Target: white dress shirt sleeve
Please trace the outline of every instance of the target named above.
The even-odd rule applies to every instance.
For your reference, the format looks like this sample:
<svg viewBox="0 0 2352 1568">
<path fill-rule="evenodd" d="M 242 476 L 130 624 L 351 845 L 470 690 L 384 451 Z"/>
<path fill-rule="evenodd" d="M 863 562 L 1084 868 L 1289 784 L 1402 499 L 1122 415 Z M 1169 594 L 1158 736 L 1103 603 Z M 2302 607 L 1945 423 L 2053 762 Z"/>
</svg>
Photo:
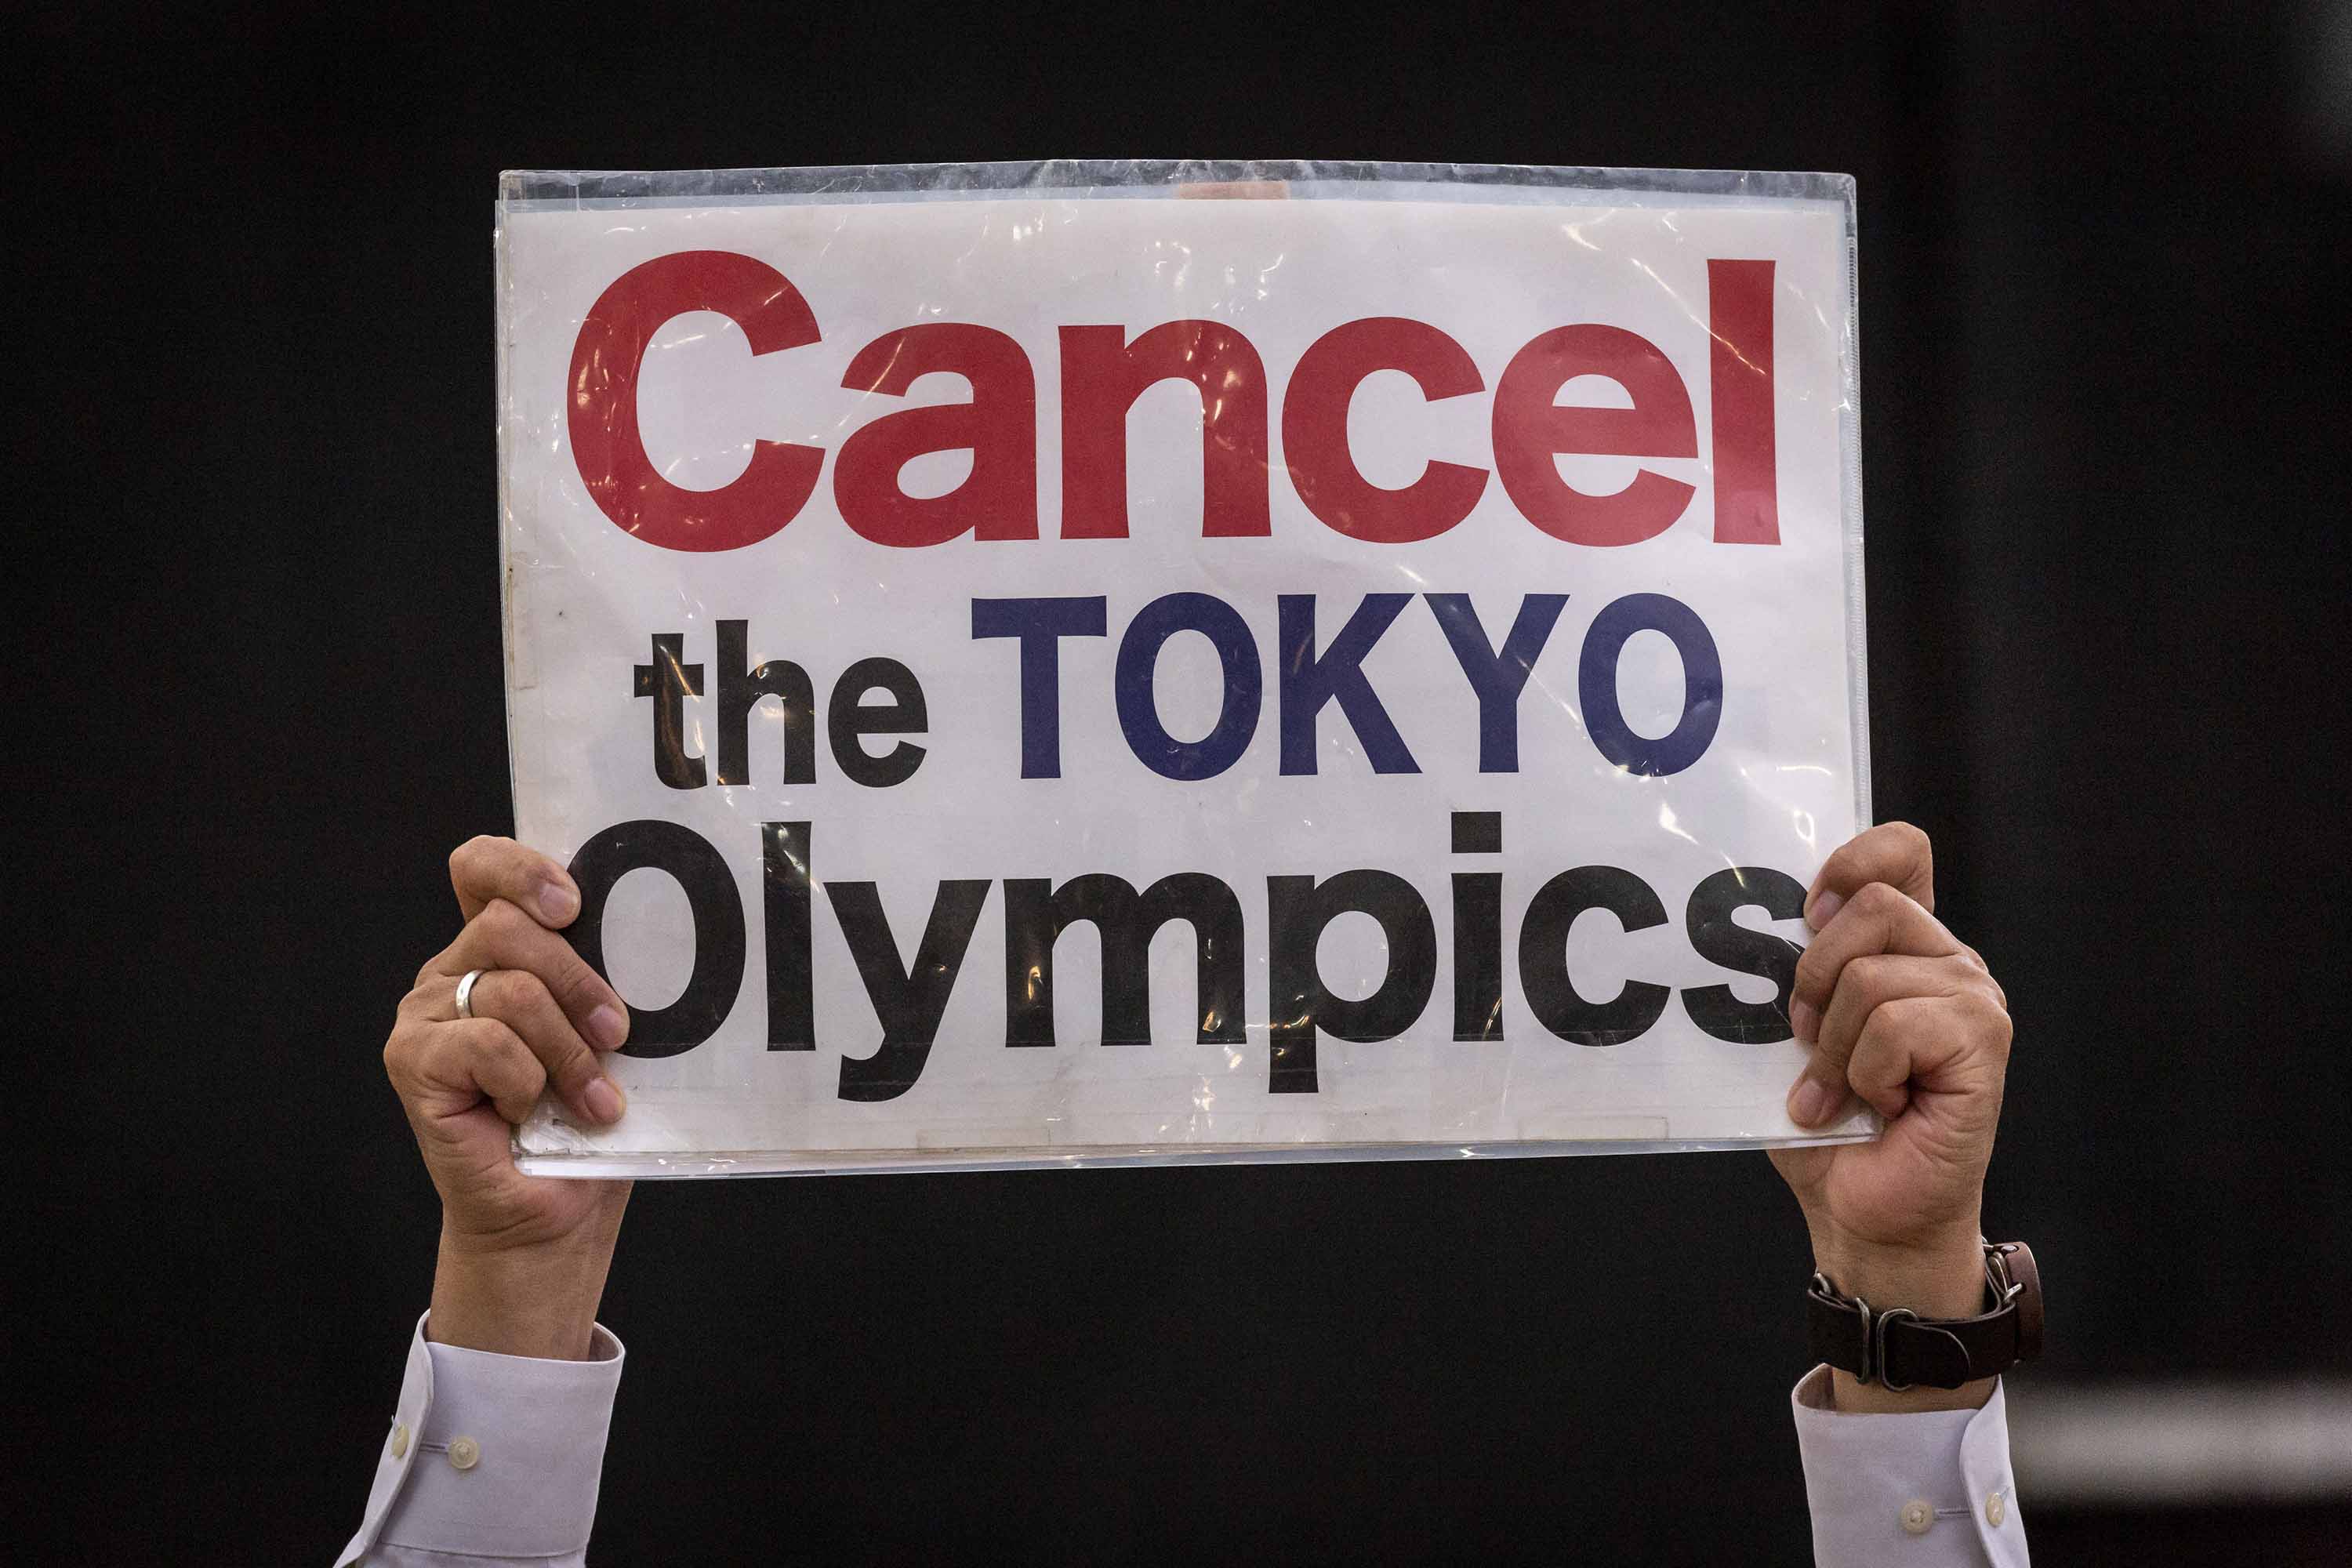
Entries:
<svg viewBox="0 0 2352 1568">
<path fill-rule="evenodd" d="M 625 1348 L 601 1323 L 594 1328 L 589 1362 L 568 1362 L 509 1356 L 430 1342 L 421 1317 L 410 1346 L 404 1385 L 382 1445 L 380 1461 L 361 1528 L 333 1562 L 341 1568 L 489 1568 L 498 1563 L 530 1564 L 532 1568 L 580 1568 L 593 1521 L 611 1410 L 622 1370 Z"/>
<path fill-rule="evenodd" d="M 506 1356 L 430 1342 L 421 1317 L 412 1340 L 404 1379 L 361 1527 L 334 1561 L 340 1568 L 485 1568 L 499 1563 L 581 1568 L 595 1512 L 611 1410 L 623 1366 L 625 1348 L 601 1323 L 595 1328 L 590 1361 L 575 1363 Z M 1832 1409 L 1828 1368 L 1817 1367 L 1791 1391 L 1819 1565 L 1893 1564 L 1905 1568 L 2027 1568 L 2029 1558 L 2009 1455 L 2004 1390 L 1999 1384 L 1984 1408 L 1915 1415 L 1849 1415 Z"/>
<path fill-rule="evenodd" d="M 1829 1367 L 1818 1366 L 1791 1393 L 1811 1511 L 1815 1562 L 1829 1568 L 1850 1564 L 1913 1568 L 2025 1568 L 2030 1560 L 2010 1460 L 2003 1386 L 1999 1383 L 1982 1409 L 1895 1415 L 1839 1413 L 1832 1406 Z"/>
</svg>

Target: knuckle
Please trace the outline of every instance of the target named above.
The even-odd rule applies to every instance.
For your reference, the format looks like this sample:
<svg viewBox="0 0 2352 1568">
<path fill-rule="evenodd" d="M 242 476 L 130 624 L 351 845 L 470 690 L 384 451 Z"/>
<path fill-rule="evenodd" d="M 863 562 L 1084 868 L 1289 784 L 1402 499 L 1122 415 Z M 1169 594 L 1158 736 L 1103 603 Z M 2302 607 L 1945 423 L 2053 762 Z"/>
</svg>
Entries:
<svg viewBox="0 0 2352 1568">
<path fill-rule="evenodd" d="M 555 1061 L 550 1064 L 549 1076 L 568 1089 L 577 1090 L 597 1075 L 597 1067 L 593 1053 L 576 1042 L 568 1044 L 562 1048 Z"/>
<path fill-rule="evenodd" d="M 453 1078 L 473 1095 L 494 1100 L 510 1093 L 519 1079 L 501 1057 L 477 1052 L 454 1061 Z"/>
<path fill-rule="evenodd" d="M 1880 830 L 1891 844 L 1899 850 L 1916 857 L 1925 857 L 1932 852 L 1932 842 L 1926 830 L 1908 821 L 1897 820 L 1882 825 Z"/>
<path fill-rule="evenodd" d="M 1849 962 L 1839 976 L 1838 988 L 1841 993 L 1852 991 L 1853 1000 L 1873 1007 L 1893 994 L 1895 977 L 1893 968 L 1882 955 L 1863 955 Z"/>
<path fill-rule="evenodd" d="M 536 1011 L 539 987 L 535 977 L 527 970 L 503 966 L 485 973 L 474 992 L 474 1005 L 477 1015 L 502 1019 L 527 1019 Z"/>
<path fill-rule="evenodd" d="M 601 977 L 566 944 L 559 944 L 559 972 L 548 981 L 549 988 L 568 1013 L 583 1016 L 607 1000 L 608 988 Z"/>
<path fill-rule="evenodd" d="M 526 969 L 505 971 L 507 985 L 510 988 L 513 1004 L 519 1012 L 535 1015 L 543 1014 L 553 1006 L 553 998 L 545 982 L 533 971 Z"/>
<path fill-rule="evenodd" d="M 535 1100 L 546 1085 L 547 1076 L 544 1067 L 526 1050 L 520 1049 L 518 1041 L 518 1049 L 506 1065 L 500 1089 L 502 1095 Z"/>
<path fill-rule="evenodd" d="M 1900 1053 L 1883 1028 L 1865 1030 L 1846 1065 L 1845 1078 L 1848 1084 L 1858 1091 L 1864 1092 L 1891 1081 L 1899 1083 L 1906 1075 Z"/>
<path fill-rule="evenodd" d="M 454 884 L 464 885 L 476 867 L 489 854 L 493 852 L 498 840 L 485 835 L 476 835 L 452 849 L 448 860 L 449 874 Z"/>
<path fill-rule="evenodd" d="M 475 923 L 485 934 L 500 939 L 511 938 L 531 922 L 520 908 L 503 897 L 488 900 L 476 918 Z"/>
<path fill-rule="evenodd" d="M 1883 881 L 1873 881 L 1857 889 L 1849 901 L 1849 907 L 1873 919 L 1882 919 L 1892 913 L 1901 900 L 1901 895 L 1893 887 Z"/>
<path fill-rule="evenodd" d="M 521 1037 L 510 1027 L 498 1019 L 475 1019 L 478 1027 L 469 1031 L 467 1039 L 467 1054 L 472 1059 L 478 1082 L 486 1072 L 509 1079 L 527 1072 L 535 1060 Z"/>
<path fill-rule="evenodd" d="M 1883 1084 L 1903 1083 L 1909 1077 L 1912 1058 L 1912 1037 L 1902 1023 L 1895 1019 L 1874 1017 L 1874 1026 L 1866 1031 L 1864 1046 L 1854 1053 L 1864 1075 Z"/>
<path fill-rule="evenodd" d="M 430 1018 L 413 1013 L 404 1013 L 396 1016 L 386 1040 L 385 1049 L 387 1056 L 411 1054 L 419 1043 L 429 1037 L 432 1026 Z"/>
<path fill-rule="evenodd" d="M 1886 1000 L 1873 1007 L 1861 1031 L 1862 1041 L 1874 1049 L 1883 1049 L 1895 1046 L 1913 1026 L 1913 1003 L 1919 999 L 1908 997 L 1896 997 Z"/>
</svg>

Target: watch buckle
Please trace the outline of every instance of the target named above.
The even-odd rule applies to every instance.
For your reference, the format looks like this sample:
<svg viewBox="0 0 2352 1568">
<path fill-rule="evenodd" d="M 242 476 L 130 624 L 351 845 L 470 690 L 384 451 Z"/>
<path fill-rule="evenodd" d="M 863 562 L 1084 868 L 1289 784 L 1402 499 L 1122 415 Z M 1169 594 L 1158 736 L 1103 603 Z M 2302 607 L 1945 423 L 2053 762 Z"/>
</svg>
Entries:
<svg viewBox="0 0 2352 1568">
<path fill-rule="evenodd" d="M 1873 1318 L 1866 1317 L 1866 1370 L 1860 1381 L 1868 1384 L 1874 1373 L 1882 1386 L 1888 1391 L 1897 1393 L 1907 1391 L 1916 1385 L 1910 1383 L 1898 1383 L 1887 1374 L 1885 1339 L 1888 1326 L 1899 1320 L 1919 1321 L 1917 1313 L 1910 1309 L 1898 1307 L 1885 1310 Z"/>
</svg>

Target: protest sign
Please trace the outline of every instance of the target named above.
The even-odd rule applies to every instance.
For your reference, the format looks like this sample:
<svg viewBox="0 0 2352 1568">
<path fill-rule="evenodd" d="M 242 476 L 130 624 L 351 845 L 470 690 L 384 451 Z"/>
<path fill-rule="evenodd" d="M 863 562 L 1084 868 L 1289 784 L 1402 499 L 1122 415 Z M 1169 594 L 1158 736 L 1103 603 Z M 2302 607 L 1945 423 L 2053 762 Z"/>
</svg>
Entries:
<svg viewBox="0 0 2352 1568">
<path fill-rule="evenodd" d="M 1866 817 L 1852 183 L 1841 176 L 1395 166 L 1049 163 L 647 175 L 509 174 L 499 202 L 499 405 L 509 710 L 519 837 L 569 862 L 585 900 L 571 937 L 632 1004 L 620 1124 L 581 1126 L 551 1099 L 517 1134 L 527 1171 L 587 1174 L 1562 1152 L 1801 1141 L 1782 1101 L 1802 1059 L 1785 1012 L 1807 881 Z"/>
</svg>

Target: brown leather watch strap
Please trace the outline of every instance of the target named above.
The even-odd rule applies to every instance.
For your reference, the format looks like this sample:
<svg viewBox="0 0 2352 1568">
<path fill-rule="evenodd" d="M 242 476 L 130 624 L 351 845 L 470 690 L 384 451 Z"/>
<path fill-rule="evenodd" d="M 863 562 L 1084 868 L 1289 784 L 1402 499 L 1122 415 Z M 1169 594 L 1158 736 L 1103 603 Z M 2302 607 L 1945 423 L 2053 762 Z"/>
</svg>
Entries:
<svg viewBox="0 0 2352 1568">
<path fill-rule="evenodd" d="M 1843 1297 L 1825 1275 L 1814 1274 L 1807 1299 L 1809 1342 L 1815 1359 L 1895 1391 L 1919 1384 L 1950 1390 L 1999 1373 L 2040 1353 L 2043 1311 L 2038 1271 L 2031 1252 L 2022 1243 L 1985 1244 L 1988 1310 L 1966 1320 L 1926 1320 L 1896 1303 L 1878 1307 L 1862 1299 Z"/>
</svg>

